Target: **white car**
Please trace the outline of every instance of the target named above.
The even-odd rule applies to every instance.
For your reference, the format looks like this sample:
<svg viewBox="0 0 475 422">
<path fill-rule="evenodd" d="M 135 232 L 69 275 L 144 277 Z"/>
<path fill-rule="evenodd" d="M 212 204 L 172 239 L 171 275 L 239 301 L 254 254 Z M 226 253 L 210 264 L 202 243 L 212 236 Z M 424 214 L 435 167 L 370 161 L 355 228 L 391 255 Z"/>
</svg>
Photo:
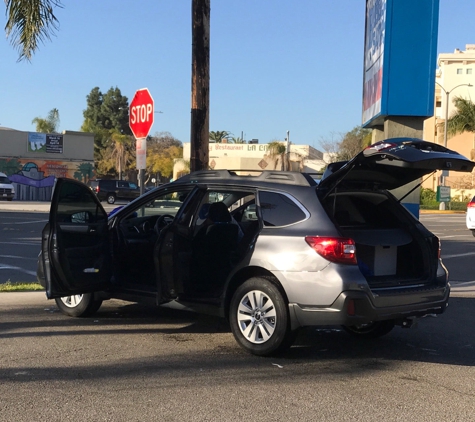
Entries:
<svg viewBox="0 0 475 422">
<path fill-rule="evenodd" d="M 5 173 L 0 172 L 0 201 L 1 199 L 5 199 L 8 201 L 12 201 L 15 195 L 15 192 L 14 187 L 8 177 Z"/>
<path fill-rule="evenodd" d="M 475 236 L 475 197 L 473 197 L 471 201 L 467 204 L 466 221 L 466 225 L 469 230 L 471 230 L 473 235 Z"/>
</svg>

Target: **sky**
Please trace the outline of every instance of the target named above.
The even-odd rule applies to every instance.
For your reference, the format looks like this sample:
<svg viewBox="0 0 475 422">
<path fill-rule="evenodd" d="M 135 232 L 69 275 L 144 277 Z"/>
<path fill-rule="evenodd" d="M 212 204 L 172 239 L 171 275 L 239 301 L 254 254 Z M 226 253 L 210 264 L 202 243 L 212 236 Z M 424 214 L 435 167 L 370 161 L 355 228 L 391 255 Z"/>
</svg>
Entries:
<svg viewBox="0 0 475 422">
<path fill-rule="evenodd" d="M 365 0 L 211 0 L 210 61 L 210 131 L 227 131 L 246 140 L 257 139 L 262 143 L 285 139 L 288 130 L 291 143 L 307 144 L 319 149 L 322 141 L 333 141 L 362 123 L 362 97 Z M 182 142 L 190 142 L 191 79 L 191 0 L 62 0 L 63 8 L 54 9 L 60 25 L 54 36 L 42 44 L 31 60 L 18 62 L 19 55 L 4 34 L 0 43 L 0 126 L 26 131 L 35 131 L 34 117 L 45 118 L 51 109 L 58 108 L 60 117 L 59 131 L 81 129 L 87 95 L 97 86 L 105 94 L 108 89 L 117 87 L 130 103 L 137 89 L 148 88 L 154 100 L 155 118 L 150 134 L 167 131 Z M 475 42 L 473 31 L 474 0 L 440 0 L 438 53 L 447 53 Z M 4 30 L 6 19 L 4 2 L 0 2 L 0 27 Z"/>
</svg>

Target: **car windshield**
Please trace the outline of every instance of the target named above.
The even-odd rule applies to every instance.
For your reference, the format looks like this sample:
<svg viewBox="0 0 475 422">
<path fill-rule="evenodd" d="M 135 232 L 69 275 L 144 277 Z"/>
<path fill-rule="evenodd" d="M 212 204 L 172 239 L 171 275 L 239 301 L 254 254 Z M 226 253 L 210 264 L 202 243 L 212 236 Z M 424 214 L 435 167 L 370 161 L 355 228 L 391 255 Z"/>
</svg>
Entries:
<svg viewBox="0 0 475 422">
<path fill-rule="evenodd" d="M 11 184 L 11 182 L 8 177 L 4 176 L 0 176 L 0 183 L 7 184 Z"/>
</svg>

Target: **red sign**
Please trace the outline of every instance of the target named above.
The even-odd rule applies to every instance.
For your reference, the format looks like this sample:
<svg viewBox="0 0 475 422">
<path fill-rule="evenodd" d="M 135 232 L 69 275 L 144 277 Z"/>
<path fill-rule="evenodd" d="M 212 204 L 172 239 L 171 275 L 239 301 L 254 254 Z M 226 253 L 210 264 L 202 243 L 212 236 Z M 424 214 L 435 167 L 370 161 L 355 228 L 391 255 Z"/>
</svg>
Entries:
<svg viewBox="0 0 475 422">
<path fill-rule="evenodd" d="M 129 113 L 129 125 L 134 135 L 137 139 L 142 138 L 146 138 L 153 124 L 154 116 L 154 102 L 147 88 L 137 90 L 130 104 Z"/>
</svg>

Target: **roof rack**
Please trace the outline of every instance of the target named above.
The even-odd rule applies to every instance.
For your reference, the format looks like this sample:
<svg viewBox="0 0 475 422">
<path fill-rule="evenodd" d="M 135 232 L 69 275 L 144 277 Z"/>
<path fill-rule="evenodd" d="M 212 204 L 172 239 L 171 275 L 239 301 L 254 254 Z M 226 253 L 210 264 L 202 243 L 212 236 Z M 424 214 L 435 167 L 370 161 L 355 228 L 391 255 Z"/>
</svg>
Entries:
<svg viewBox="0 0 475 422">
<path fill-rule="evenodd" d="M 252 170 L 243 169 L 229 170 L 219 169 L 221 170 L 205 170 L 197 171 L 181 177 L 179 180 L 185 182 L 192 182 L 209 181 L 213 179 L 219 179 L 232 180 L 237 182 L 245 180 L 250 181 L 256 181 L 272 183 L 289 184 L 301 186 L 313 186 L 318 184 L 312 176 L 316 173 L 304 173 L 289 171 Z"/>
</svg>

